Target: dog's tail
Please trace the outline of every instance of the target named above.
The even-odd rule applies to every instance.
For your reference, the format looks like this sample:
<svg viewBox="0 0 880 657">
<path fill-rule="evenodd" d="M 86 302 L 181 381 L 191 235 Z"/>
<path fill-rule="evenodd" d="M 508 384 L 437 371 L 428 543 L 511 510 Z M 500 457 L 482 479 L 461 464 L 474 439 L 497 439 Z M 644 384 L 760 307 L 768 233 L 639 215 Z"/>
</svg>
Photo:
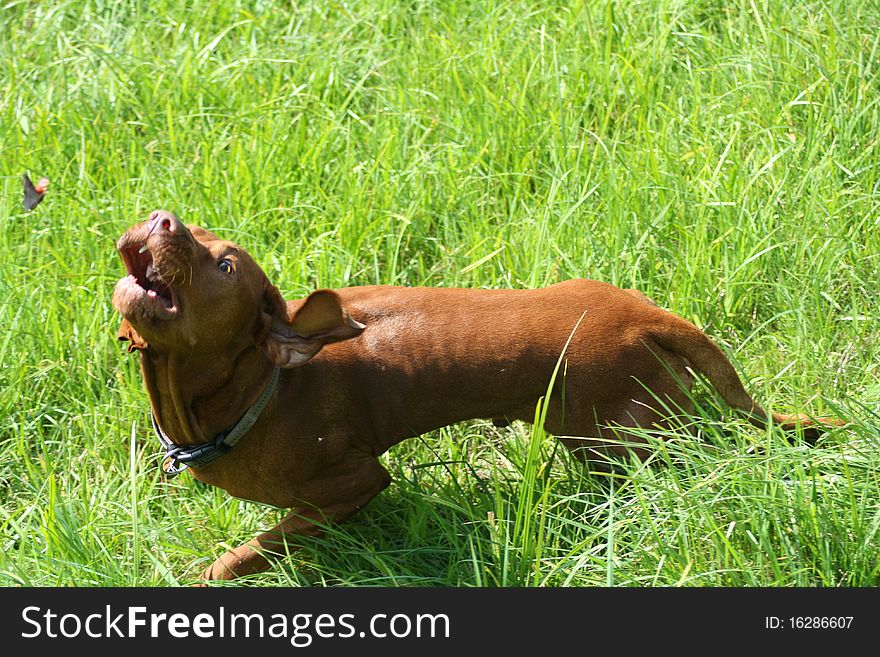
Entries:
<svg viewBox="0 0 880 657">
<path fill-rule="evenodd" d="M 664 311 L 664 315 L 653 332 L 654 338 L 659 346 L 684 358 L 698 371 L 709 380 L 727 404 L 740 413 L 754 426 L 764 429 L 769 421 L 787 431 L 792 431 L 801 426 L 805 440 L 815 440 L 824 432 L 832 428 L 846 425 L 844 421 L 832 417 L 811 418 L 803 414 L 767 413 L 745 389 L 735 368 L 719 347 L 699 328 L 682 318 Z"/>
</svg>

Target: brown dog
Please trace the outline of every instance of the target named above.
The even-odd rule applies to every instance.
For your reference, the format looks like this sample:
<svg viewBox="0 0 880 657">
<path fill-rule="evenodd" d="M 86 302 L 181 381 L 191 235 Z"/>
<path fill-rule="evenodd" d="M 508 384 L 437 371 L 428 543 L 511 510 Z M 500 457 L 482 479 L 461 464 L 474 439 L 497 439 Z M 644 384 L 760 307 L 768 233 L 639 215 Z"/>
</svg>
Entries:
<svg viewBox="0 0 880 657">
<path fill-rule="evenodd" d="M 171 472 L 206 446 L 211 458 L 191 460 L 193 475 L 238 497 L 293 509 L 277 527 L 217 559 L 203 574 L 204 579 L 227 579 L 269 568 L 268 556 L 284 552 L 284 535 L 319 533 L 316 523 L 344 521 L 390 484 L 390 476 L 376 458 L 403 439 L 468 418 L 530 421 L 570 336 L 564 355 L 566 368 L 550 398 L 546 427 L 582 458 L 600 458 L 609 451 L 645 456 L 644 439 L 626 432 L 626 427 L 664 428 L 672 412 L 689 413 L 690 366 L 704 374 L 729 404 L 759 427 L 770 421 L 790 430 L 799 424 L 812 437 L 837 421 L 766 413 L 746 392 L 730 362 L 713 342 L 694 325 L 658 307 L 640 293 L 589 280 L 572 280 L 536 290 L 469 290 L 375 286 L 316 291 L 306 299 L 286 302 L 245 250 L 198 227 L 186 227 L 167 211 L 154 211 L 148 221 L 129 229 L 116 244 L 129 274 L 117 283 L 112 302 L 124 318 L 118 336 L 141 354 L 141 366 L 158 432 L 167 443 Z M 223 444 L 231 427 L 238 445 Z"/>
</svg>

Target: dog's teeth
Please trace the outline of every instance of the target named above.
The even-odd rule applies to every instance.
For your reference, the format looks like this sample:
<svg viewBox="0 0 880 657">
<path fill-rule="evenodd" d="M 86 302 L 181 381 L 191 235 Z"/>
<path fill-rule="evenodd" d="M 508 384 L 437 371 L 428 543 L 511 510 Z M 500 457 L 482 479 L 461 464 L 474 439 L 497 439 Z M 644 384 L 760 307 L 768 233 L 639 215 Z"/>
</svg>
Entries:
<svg viewBox="0 0 880 657">
<path fill-rule="evenodd" d="M 142 254 L 148 250 L 148 248 L 146 244 L 145 244 L 139 249 L 138 254 Z"/>
<path fill-rule="evenodd" d="M 156 298 L 157 296 L 157 294 L 155 290 L 149 289 L 151 290 L 147 290 L 147 295 L 152 298 Z"/>
</svg>

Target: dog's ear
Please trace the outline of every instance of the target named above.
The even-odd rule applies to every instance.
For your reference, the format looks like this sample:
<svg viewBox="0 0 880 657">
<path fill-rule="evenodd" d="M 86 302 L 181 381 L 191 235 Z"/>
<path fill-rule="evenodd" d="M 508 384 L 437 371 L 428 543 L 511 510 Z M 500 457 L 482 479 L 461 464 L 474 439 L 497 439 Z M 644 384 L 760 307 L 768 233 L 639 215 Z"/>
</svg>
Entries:
<svg viewBox="0 0 880 657">
<path fill-rule="evenodd" d="M 130 353 L 136 350 L 147 350 L 148 344 L 134 328 L 128 320 L 123 318 L 117 333 L 117 339 L 120 341 L 129 341 L 128 352 Z"/>
<path fill-rule="evenodd" d="M 286 304 L 276 287 L 268 284 L 264 294 L 261 327 L 256 341 L 275 365 L 285 368 L 296 367 L 308 361 L 326 344 L 357 337 L 366 327 L 350 317 L 335 292 L 328 290 L 314 291 L 289 318 Z"/>
</svg>

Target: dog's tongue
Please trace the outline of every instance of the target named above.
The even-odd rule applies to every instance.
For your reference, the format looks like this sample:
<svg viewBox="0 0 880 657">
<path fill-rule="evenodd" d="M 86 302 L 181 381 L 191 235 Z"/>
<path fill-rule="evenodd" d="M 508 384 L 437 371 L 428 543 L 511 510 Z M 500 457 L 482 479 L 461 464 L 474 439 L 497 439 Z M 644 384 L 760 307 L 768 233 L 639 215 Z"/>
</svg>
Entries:
<svg viewBox="0 0 880 657">
<path fill-rule="evenodd" d="M 170 294 L 161 294 L 155 289 L 147 289 L 147 296 L 153 299 L 158 299 L 166 309 L 172 309 L 174 304 Z"/>
</svg>

